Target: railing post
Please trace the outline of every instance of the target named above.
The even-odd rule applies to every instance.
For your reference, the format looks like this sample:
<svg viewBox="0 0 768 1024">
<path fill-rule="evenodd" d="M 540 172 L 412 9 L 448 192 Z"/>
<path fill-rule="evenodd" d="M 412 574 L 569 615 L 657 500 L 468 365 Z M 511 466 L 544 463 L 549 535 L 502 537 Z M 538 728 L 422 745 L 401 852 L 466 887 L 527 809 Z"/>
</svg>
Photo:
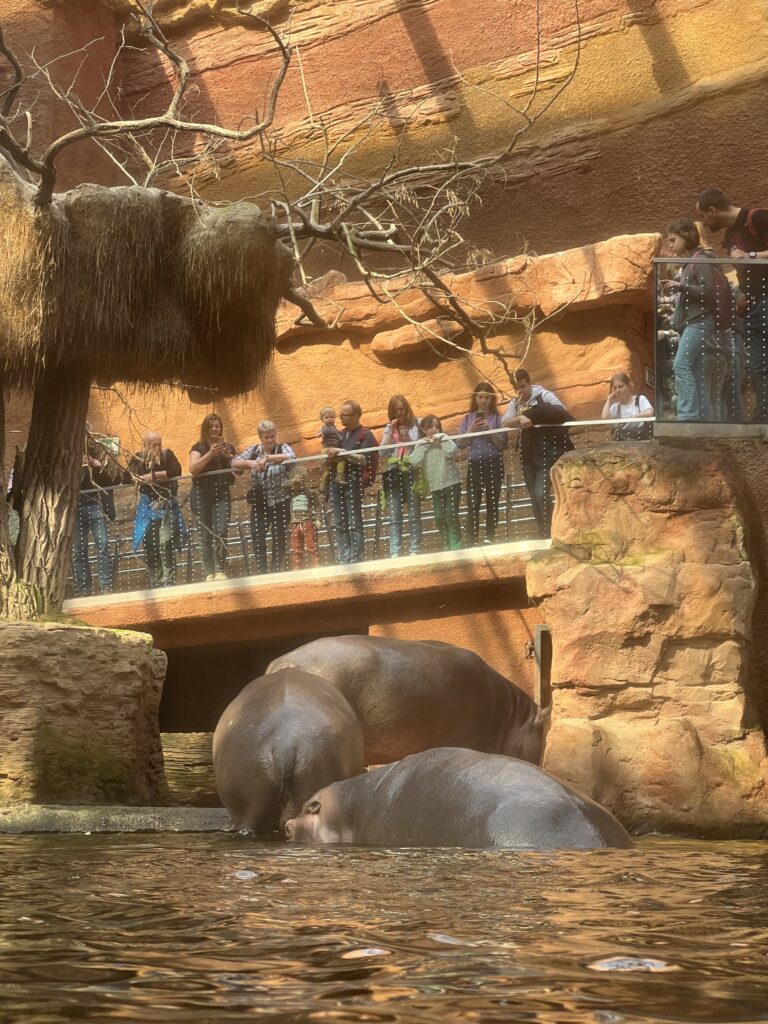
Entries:
<svg viewBox="0 0 768 1024">
<path fill-rule="evenodd" d="M 540 707 L 545 708 L 551 706 L 551 680 L 552 646 L 551 634 L 548 626 L 544 625 L 535 626 L 534 641 L 535 676 L 534 685 L 534 700 Z"/>
</svg>

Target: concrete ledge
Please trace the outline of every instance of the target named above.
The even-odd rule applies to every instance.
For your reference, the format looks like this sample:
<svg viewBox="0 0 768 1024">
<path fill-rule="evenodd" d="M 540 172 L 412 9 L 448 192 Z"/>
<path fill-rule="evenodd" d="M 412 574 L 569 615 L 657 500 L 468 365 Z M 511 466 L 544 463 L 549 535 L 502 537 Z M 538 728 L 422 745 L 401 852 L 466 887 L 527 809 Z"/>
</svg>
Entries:
<svg viewBox="0 0 768 1024">
<path fill-rule="evenodd" d="M 662 422 L 656 421 L 654 428 L 654 438 L 658 440 L 673 439 L 687 439 L 705 440 L 718 438 L 735 441 L 750 440 L 768 440 L 768 424 L 701 423 L 695 422 Z"/>
<path fill-rule="evenodd" d="M 227 811 L 222 808 L 93 806 L 59 806 L 20 804 L 0 807 L 0 833 L 7 834 L 42 833 L 75 833 L 210 832 L 226 831 L 232 828 L 232 822 Z"/>
<path fill-rule="evenodd" d="M 163 648 L 241 640 L 257 631 L 260 636 L 293 635 L 304 630 L 310 622 L 315 632 L 345 628 L 375 620 L 372 616 L 377 606 L 418 601 L 422 618 L 433 596 L 435 607 L 445 607 L 444 601 L 474 590 L 517 584 L 520 589 L 520 607 L 528 606 L 525 591 L 526 565 L 534 553 L 550 548 L 550 540 L 534 540 L 337 566 L 197 584 L 71 600 L 64 603 L 64 613 L 90 626 L 143 630 L 152 634 L 156 644 Z"/>
</svg>

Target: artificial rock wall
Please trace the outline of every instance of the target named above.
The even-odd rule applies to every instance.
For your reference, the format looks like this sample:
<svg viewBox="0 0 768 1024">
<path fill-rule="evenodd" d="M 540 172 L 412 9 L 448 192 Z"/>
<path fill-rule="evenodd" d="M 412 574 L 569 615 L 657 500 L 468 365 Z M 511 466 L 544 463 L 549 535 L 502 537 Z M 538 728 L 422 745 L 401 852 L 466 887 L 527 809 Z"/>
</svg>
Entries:
<svg viewBox="0 0 768 1024">
<path fill-rule="evenodd" d="M 768 761 L 754 693 L 750 693 L 750 664 L 753 654 L 753 612 L 759 586 L 746 538 L 747 502 L 740 482 L 722 453 L 641 444 L 613 445 L 565 455 L 551 473 L 557 500 L 551 551 L 534 556 L 528 567 L 527 590 L 553 634 L 552 725 L 547 741 L 545 766 L 607 805 L 629 828 L 733 837 L 768 833 Z"/>
<path fill-rule="evenodd" d="M 519 140 L 468 226 L 469 238 L 503 258 L 527 244 L 536 252 L 553 252 L 625 232 L 662 230 L 673 217 L 691 213 L 700 188 L 716 184 L 746 201 L 766 201 L 768 182 L 762 143 L 768 129 L 768 113 L 763 98 L 768 69 L 768 16 L 760 0 L 604 0 L 474 0 L 470 10 L 464 0 L 330 0 L 256 0 L 253 10 L 289 32 L 296 53 L 280 98 L 276 126 L 292 152 L 321 157 L 320 122 L 333 140 L 345 132 L 355 148 L 348 161 L 349 170 L 376 177 L 398 145 L 405 163 L 424 163 L 449 150 L 462 159 L 503 151 L 523 122 L 514 107 L 526 107 L 540 118 Z M 234 125 L 260 103 L 278 63 L 267 35 L 246 26 L 234 15 L 235 0 L 161 0 L 155 6 L 169 33 L 193 66 L 200 112 Z M 197 179 L 213 198 L 226 199 L 258 194 L 272 179 L 255 151 L 223 157 L 216 173 Z M 131 55 L 120 69 L 125 100 L 150 105 L 167 97 L 168 77 L 162 64 Z M 107 0 L 113 10 L 125 7 L 121 0 Z"/>
<path fill-rule="evenodd" d="M 278 319 L 278 341 L 274 359 L 259 389 L 237 398 L 218 397 L 213 392 L 163 389 L 150 391 L 118 385 L 118 392 L 93 390 L 89 417 L 95 429 L 120 438 L 124 447 L 139 447 L 142 429 L 158 429 L 185 466 L 187 453 L 198 438 L 200 421 L 213 408 L 223 416 L 227 438 L 238 447 L 257 439 L 256 426 L 264 418 L 275 420 L 282 440 L 291 443 L 302 455 L 319 452 L 319 409 L 352 397 L 362 404 L 365 424 L 378 431 L 387 420 L 388 397 L 404 392 L 419 416 L 432 412 L 442 417 L 446 430 L 456 431 L 475 383 L 486 376 L 509 396 L 510 382 L 502 364 L 440 320 L 440 312 L 418 291 L 402 293 L 397 306 L 377 304 L 364 286 L 332 272 L 313 291 L 313 302 L 329 327 L 324 331 L 307 325 L 295 326 L 296 307 L 283 306 Z M 645 367 L 652 364 L 648 335 L 651 260 L 658 250 L 657 234 L 615 237 L 596 244 L 536 258 L 521 256 L 455 277 L 454 288 L 480 316 L 483 310 L 496 315 L 508 305 L 513 313 L 524 314 L 535 306 L 547 320 L 528 341 L 509 319 L 492 340 L 512 354 L 511 368 L 523 361 L 537 382 L 555 390 L 576 416 L 599 417 L 611 375 L 625 370 L 642 383 Z"/>
<path fill-rule="evenodd" d="M 166 794 L 158 716 L 166 663 L 165 654 L 152 648 L 151 638 L 143 634 L 59 624 L 0 623 L 0 805 L 17 803 L 118 804 L 151 805 L 165 802 Z"/>
</svg>

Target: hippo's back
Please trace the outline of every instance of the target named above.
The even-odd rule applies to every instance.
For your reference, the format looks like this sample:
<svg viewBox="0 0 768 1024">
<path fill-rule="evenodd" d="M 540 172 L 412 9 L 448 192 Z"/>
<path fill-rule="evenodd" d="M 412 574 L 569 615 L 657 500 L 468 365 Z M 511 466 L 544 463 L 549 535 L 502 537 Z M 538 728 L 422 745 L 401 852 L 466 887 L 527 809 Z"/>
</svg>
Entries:
<svg viewBox="0 0 768 1024">
<path fill-rule="evenodd" d="M 296 669 L 285 669 L 257 679 L 248 684 L 223 712 L 213 737 L 213 756 L 216 787 L 223 804 L 230 811 L 237 827 L 268 834 L 275 830 L 285 817 L 295 813 L 307 797 L 318 788 L 362 771 L 364 767 L 362 730 L 356 716 L 342 694 L 325 680 Z"/>
<path fill-rule="evenodd" d="M 356 785 L 354 816 L 357 828 L 356 841 L 364 845 L 492 847 L 543 849 L 631 847 L 632 843 L 624 828 L 609 812 L 584 795 L 530 763 L 509 757 L 455 748 L 437 748 L 414 755 L 353 781 Z"/>
<path fill-rule="evenodd" d="M 357 714 L 363 727 L 368 763 L 386 763 L 436 746 L 459 746 L 491 752 L 507 749 L 509 733 L 518 727 L 533 731 L 537 708 L 530 698 L 472 652 L 440 641 L 414 641 L 350 635 L 315 640 L 273 661 L 267 670 L 268 674 L 288 665 L 321 676 L 338 687 Z"/>
</svg>

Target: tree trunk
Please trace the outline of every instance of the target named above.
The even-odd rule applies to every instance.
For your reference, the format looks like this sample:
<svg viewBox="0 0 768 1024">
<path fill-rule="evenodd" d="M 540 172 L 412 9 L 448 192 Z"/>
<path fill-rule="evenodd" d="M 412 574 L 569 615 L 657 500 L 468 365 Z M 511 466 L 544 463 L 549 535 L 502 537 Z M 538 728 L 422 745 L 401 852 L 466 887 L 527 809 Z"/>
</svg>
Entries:
<svg viewBox="0 0 768 1024">
<path fill-rule="evenodd" d="M 16 551 L 16 580 L 6 589 L 4 597 L 4 615 L 17 619 L 40 619 L 60 612 L 71 558 L 71 540 L 84 452 L 85 425 L 90 391 L 90 379 L 87 371 L 70 370 L 66 372 L 45 372 L 35 387 L 29 437 L 26 449 L 22 484 L 23 501 L 20 530 Z"/>
<path fill-rule="evenodd" d="M 8 518 L 8 503 L 6 499 L 6 484 L 7 480 L 5 462 L 5 393 L 0 385 L 0 593 L 6 592 L 15 579 L 15 566 L 13 553 L 10 542 Z"/>
</svg>

